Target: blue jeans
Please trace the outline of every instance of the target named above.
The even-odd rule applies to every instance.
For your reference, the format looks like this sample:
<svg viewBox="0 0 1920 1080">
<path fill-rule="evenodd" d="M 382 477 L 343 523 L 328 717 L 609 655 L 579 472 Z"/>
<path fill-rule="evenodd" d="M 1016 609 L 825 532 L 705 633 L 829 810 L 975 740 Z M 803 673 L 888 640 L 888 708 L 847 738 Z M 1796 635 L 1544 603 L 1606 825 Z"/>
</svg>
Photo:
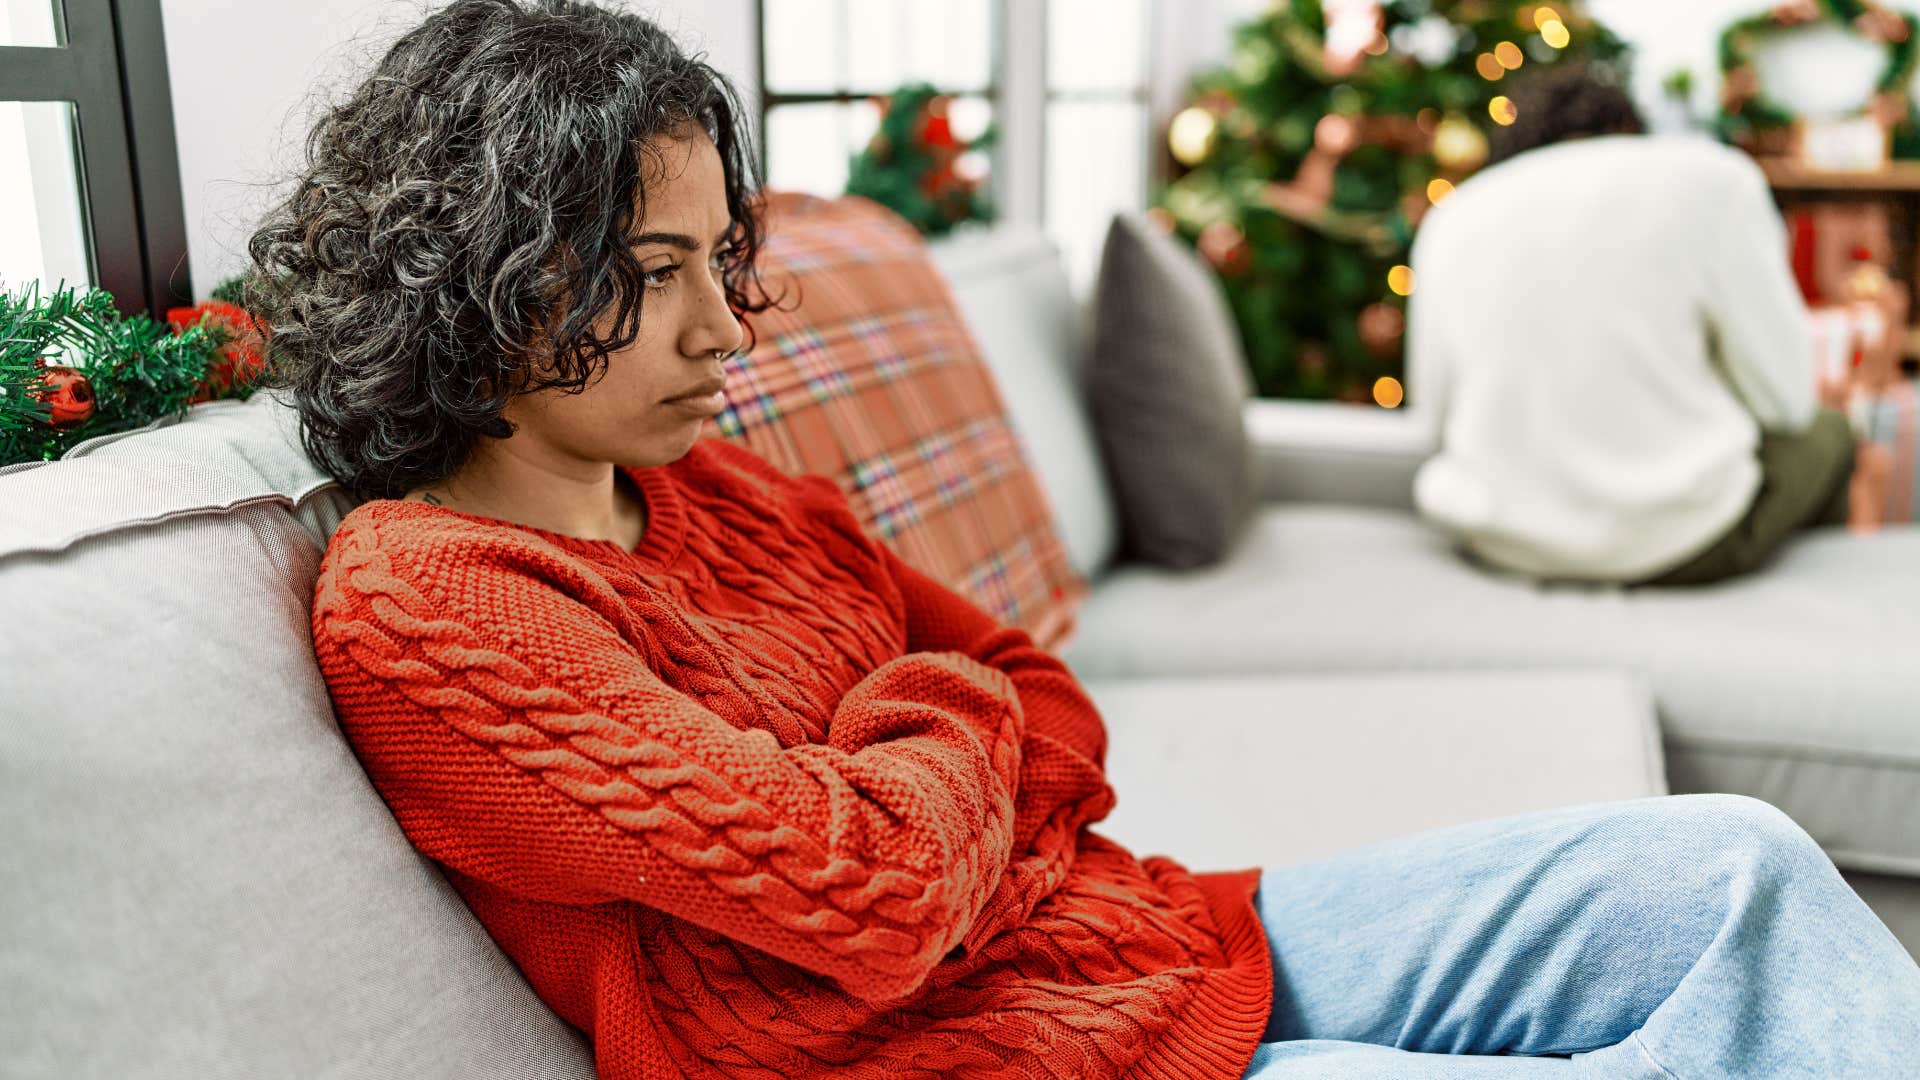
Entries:
<svg viewBox="0 0 1920 1080">
<path fill-rule="evenodd" d="M 1276 998 L 1271 1020 L 1245 1079 L 1431 1080 L 1488 1077 L 1645 1078 L 1657 1080 L 1920 1077 L 1920 968 L 1848 886 L 1813 840 L 1777 808 L 1739 795 L 1687 795 L 1583 806 L 1429 832 L 1262 876 L 1257 900 L 1273 954 Z"/>
</svg>

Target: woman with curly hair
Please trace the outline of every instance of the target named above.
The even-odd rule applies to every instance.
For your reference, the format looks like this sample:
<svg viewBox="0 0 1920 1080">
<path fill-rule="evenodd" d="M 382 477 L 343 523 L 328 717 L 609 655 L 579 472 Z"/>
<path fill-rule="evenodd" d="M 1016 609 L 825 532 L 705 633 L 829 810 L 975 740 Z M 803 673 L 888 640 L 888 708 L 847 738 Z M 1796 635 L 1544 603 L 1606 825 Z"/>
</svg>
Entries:
<svg viewBox="0 0 1920 1080">
<path fill-rule="evenodd" d="M 253 288 L 314 458 L 365 499 L 333 536 L 313 598 L 313 642 L 343 729 L 412 844 L 435 861 L 546 1003 L 592 1039 L 600 1077 L 1107 1077 L 1896 1075 L 1920 1026 L 1920 975 L 1809 838 L 1778 812 L 1751 800 L 1698 796 L 1581 808 L 1436 833 L 1286 872 L 1195 875 L 1166 857 L 1141 858 L 1088 829 L 1112 808 L 1101 717 L 1066 666 L 871 540 L 828 479 L 786 476 L 742 448 L 696 435 L 720 405 L 726 358 L 744 345 L 740 317 L 774 303 L 755 278 L 758 185 L 736 95 L 646 19 L 569 0 L 458 0 L 403 37 L 347 100 L 318 122 L 297 188 L 253 238 Z"/>
</svg>

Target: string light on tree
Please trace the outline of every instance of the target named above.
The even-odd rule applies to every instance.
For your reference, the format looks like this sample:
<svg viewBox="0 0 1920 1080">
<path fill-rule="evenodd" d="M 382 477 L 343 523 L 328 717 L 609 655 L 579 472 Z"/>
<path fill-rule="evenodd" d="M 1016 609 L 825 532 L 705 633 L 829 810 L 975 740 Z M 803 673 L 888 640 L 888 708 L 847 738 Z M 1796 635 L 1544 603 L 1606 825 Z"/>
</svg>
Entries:
<svg viewBox="0 0 1920 1080">
<path fill-rule="evenodd" d="M 1483 52 L 1476 57 L 1475 64 L 1476 70 L 1481 77 L 1489 81 L 1497 81 L 1505 75 L 1506 67 L 1490 52 Z"/>
<path fill-rule="evenodd" d="M 1390 409 L 1399 407 L 1404 400 L 1404 390 L 1399 380 L 1390 376 L 1382 376 L 1373 383 L 1372 391 L 1375 402 L 1382 407 Z"/>
<path fill-rule="evenodd" d="M 1524 56 L 1519 47 L 1511 41 L 1503 41 L 1496 45 L 1492 53 L 1497 62 L 1506 70 L 1516 70 L 1521 67 L 1524 61 Z"/>
<path fill-rule="evenodd" d="M 1488 110 L 1490 116 L 1494 122 L 1502 126 L 1509 126 L 1517 121 L 1517 107 L 1511 99 L 1504 95 L 1497 95 L 1489 101 Z"/>
<path fill-rule="evenodd" d="M 1390 290 L 1395 294 L 1402 297 L 1407 297 L 1413 294 L 1415 287 L 1414 273 L 1410 267 L 1404 264 L 1393 266 L 1387 276 L 1387 283 Z"/>
<path fill-rule="evenodd" d="M 1565 49 L 1571 41 L 1571 35 L 1567 27 L 1557 19 L 1549 19 L 1542 23 L 1539 28 L 1542 39 L 1547 45 L 1557 50 Z"/>
<path fill-rule="evenodd" d="M 1436 177 L 1429 182 L 1426 188 L 1426 195 L 1431 204 L 1437 206 L 1454 191 L 1454 185 L 1444 178 Z"/>
</svg>

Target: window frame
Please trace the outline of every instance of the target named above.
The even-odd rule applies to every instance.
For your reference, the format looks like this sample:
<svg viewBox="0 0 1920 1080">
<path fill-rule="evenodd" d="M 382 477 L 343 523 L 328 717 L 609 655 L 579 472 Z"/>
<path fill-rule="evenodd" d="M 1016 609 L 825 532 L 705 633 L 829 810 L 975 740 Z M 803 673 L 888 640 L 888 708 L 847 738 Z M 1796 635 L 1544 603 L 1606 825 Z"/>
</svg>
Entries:
<svg viewBox="0 0 1920 1080">
<path fill-rule="evenodd" d="M 89 249 L 98 286 L 110 292 L 122 313 L 163 316 L 167 308 L 194 303 L 162 20 L 161 0 L 55 0 L 55 23 L 59 46 L 0 46 L 0 101 L 71 103 L 78 140 L 78 173 Z"/>
<path fill-rule="evenodd" d="M 941 88 L 962 96 L 985 96 L 992 102 L 998 135 L 989 180 L 1001 223 L 1048 230 L 1046 165 L 1048 116 L 1055 101 L 1122 101 L 1142 107 L 1147 158 L 1142 164 L 1148 201 L 1169 176 L 1168 154 L 1154 151 L 1169 114 L 1178 106 L 1178 73 L 1165 70 L 1175 55 L 1163 37 L 1178 26 L 1178 7 L 1163 0 L 1145 0 L 1146 50 L 1139 80 L 1125 90 L 1054 90 L 1049 73 L 1050 0 L 990 0 L 991 37 L 990 82 L 984 90 Z M 775 93 L 768 88 L 765 0 L 753 4 L 760 167 L 764 176 L 770 169 L 769 111 L 782 105 L 856 102 L 870 95 L 851 91 Z"/>
<path fill-rule="evenodd" d="M 771 111 L 785 105 L 858 103 L 894 89 L 892 86 L 863 92 L 841 88 L 833 91 L 775 92 L 769 89 L 766 38 L 766 0 L 753 0 L 756 74 L 759 166 L 762 176 L 770 175 L 772 140 L 768 121 Z M 987 84 L 983 87 L 938 87 L 941 91 L 955 97 L 984 98 L 991 104 L 995 124 L 1004 126 L 1007 52 L 1006 39 L 1009 0 L 987 0 L 989 56 Z M 1004 137 L 991 148 L 994 160 L 988 174 L 989 191 L 996 206 L 1005 206 L 1007 193 L 1000 150 L 1005 144 Z M 836 0 L 839 11 L 844 11 L 844 0 Z"/>
</svg>

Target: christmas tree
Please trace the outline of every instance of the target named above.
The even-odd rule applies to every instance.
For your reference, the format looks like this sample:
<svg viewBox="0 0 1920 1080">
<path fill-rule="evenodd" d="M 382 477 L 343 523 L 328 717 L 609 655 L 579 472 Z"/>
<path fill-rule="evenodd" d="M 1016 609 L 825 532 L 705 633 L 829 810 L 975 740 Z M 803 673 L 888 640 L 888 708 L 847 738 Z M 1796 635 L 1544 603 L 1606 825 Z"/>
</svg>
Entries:
<svg viewBox="0 0 1920 1080">
<path fill-rule="evenodd" d="M 1176 116 L 1168 131 L 1169 148 L 1184 170 L 1155 196 L 1152 215 L 1195 246 L 1221 277 L 1260 395 L 1400 404 L 1405 302 L 1416 286 L 1405 263 L 1419 218 L 1486 161 L 1489 130 L 1516 118 L 1501 82 L 1524 66 L 1578 62 L 1611 67 L 1625 80 L 1625 45 L 1572 2 L 1530 3 L 1490 0 L 1274 0 L 1266 13 L 1236 28 L 1229 63 L 1192 80 L 1192 105 Z"/>
</svg>

